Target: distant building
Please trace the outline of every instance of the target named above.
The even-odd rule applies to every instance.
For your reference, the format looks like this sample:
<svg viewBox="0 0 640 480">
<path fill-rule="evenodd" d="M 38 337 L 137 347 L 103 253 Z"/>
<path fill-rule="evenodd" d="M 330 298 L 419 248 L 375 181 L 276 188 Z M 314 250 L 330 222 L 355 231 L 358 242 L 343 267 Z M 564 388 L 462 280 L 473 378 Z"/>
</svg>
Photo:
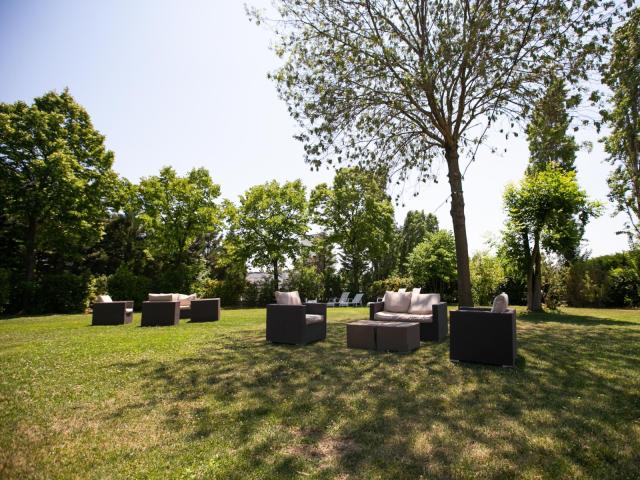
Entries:
<svg viewBox="0 0 640 480">
<path fill-rule="evenodd" d="M 252 272 L 247 272 L 246 277 L 246 281 L 253 284 L 258 283 L 262 283 L 269 280 L 273 279 L 273 274 L 271 273 L 254 271 Z M 281 284 L 287 281 L 288 277 L 288 272 L 284 271 L 279 274 L 279 283 Z"/>
</svg>

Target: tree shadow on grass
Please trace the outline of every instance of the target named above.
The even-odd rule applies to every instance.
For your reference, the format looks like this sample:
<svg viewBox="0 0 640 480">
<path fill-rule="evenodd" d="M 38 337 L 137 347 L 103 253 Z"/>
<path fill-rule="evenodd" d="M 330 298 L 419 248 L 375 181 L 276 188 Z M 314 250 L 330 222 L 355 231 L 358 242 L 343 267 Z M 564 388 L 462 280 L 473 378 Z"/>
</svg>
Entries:
<svg viewBox="0 0 640 480">
<path fill-rule="evenodd" d="M 300 471 L 322 479 L 346 474 L 351 478 L 415 478 L 423 475 L 432 478 L 510 477 L 523 476 L 564 477 L 633 477 L 639 460 L 640 442 L 633 429 L 638 417 L 640 381 L 638 377 L 640 330 L 621 328 L 591 333 L 573 324 L 557 326 L 533 321 L 519 325 L 519 364 L 513 369 L 467 364 L 453 364 L 448 361 L 448 343 L 425 343 L 411 356 L 346 349 L 344 323 L 330 323 L 327 340 L 304 347 L 266 344 L 263 328 L 218 335 L 195 355 L 171 362 L 150 360 L 137 364 L 116 364 L 120 367 L 140 370 L 140 391 L 145 400 L 122 406 L 131 416 L 152 408 L 162 412 L 165 429 L 180 437 L 188 449 L 201 448 L 204 456 L 215 446 L 221 455 L 234 458 L 220 474 L 228 478 L 242 478 L 247 471 L 263 477 L 296 477 Z"/>
<path fill-rule="evenodd" d="M 526 312 L 518 314 L 518 320 L 522 320 L 530 322 L 541 323 L 557 322 L 565 324 L 569 324 L 585 326 L 596 326 L 600 325 L 609 326 L 633 326 L 640 327 L 640 323 L 622 320 L 618 320 L 610 318 L 598 317 L 586 315 L 580 315 L 572 314 L 560 311 L 550 311 L 552 312 L 536 313 Z M 640 317 L 640 310 L 637 315 Z"/>
</svg>

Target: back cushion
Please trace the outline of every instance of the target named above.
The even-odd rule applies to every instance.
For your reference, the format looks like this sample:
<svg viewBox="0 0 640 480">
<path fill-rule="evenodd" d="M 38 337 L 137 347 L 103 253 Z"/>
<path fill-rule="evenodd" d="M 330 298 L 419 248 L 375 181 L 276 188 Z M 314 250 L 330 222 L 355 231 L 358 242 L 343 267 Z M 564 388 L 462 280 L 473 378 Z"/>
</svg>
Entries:
<svg viewBox="0 0 640 480">
<path fill-rule="evenodd" d="M 276 303 L 280 305 L 301 305 L 302 303 L 298 291 L 286 292 L 280 292 L 275 292 L 276 299 Z"/>
<path fill-rule="evenodd" d="M 100 295 L 96 297 L 95 303 L 107 303 L 112 302 L 112 300 L 110 296 L 108 295 Z"/>
<path fill-rule="evenodd" d="M 384 307 L 384 311 L 395 313 L 407 313 L 409 309 L 411 301 L 411 292 L 397 292 L 387 291 L 385 294 Z"/>
<path fill-rule="evenodd" d="M 508 308 L 508 298 L 507 294 L 503 292 L 494 298 L 493 305 L 491 311 L 493 313 L 504 313 Z"/>
<path fill-rule="evenodd" d="M 440 303 L 440 295 L 432 293 L 426 294 L 412 293 L 411 297 L 411 301 L 408 313 L 412 314 L 423 315 L 428 315 L 432 314 L 432 308 L 434 304 Z"/>
<path fill-rule="evenodd" d="M 175 294 L 151 294 L 151 292 L 148 296 L 148 300 L 152 302 L 167 301 L 176 301 L 178 300 L 177 296 L 179 295 Z"/>
</svg>

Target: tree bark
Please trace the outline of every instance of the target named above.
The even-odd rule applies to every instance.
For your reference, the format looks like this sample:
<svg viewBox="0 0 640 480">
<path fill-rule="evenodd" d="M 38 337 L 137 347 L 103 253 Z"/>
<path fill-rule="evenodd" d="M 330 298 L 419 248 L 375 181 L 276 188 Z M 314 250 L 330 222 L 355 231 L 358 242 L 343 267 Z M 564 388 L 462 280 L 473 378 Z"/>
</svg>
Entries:
<svg viewBox="0 0 640 480">
<path fill-rule="evenodd" d="M 542 283 L 541 278 L 541 259 L 539 235 L 537 231 L 534 235 L 534 243 L 533 252 L 531 258 L 531 275 L 530 273 L 531 280 L 528 284 L 528 310 L 534 312 L 542 312 L 542 296 L 541 287 Z"/>
<path fill-rule="evenodd" d="M 23 294 L 23 311 L 28 311 L 32 298 L 32 287 L 35 276 L 35 266 L 37 226 L 37 221 L 35 217 L 29 217 L 25 242 L 25 255 L 24 262 L 25 286 Z"/>
<path fill-rule="evenodd" d="M 278 291 L 279 287 L 279 278 L 278 265 L 278 261 L 274 260 L 273 264 L 274 280 L 275 291 Z"/>
<path fill-rule="evenodd" d="M 464 206 L 464 199 L 462 185 L 462 177 L 459 166 L 459 158 L 457 145 L 445 147 L 445 155 L 448 166 L 448 175 L 451 192 L 451 214 L 456 248 L 457 270 L 458 300 L 459 306 L 473 306 L 471 286 L 468 247 Z"/>
</svg>

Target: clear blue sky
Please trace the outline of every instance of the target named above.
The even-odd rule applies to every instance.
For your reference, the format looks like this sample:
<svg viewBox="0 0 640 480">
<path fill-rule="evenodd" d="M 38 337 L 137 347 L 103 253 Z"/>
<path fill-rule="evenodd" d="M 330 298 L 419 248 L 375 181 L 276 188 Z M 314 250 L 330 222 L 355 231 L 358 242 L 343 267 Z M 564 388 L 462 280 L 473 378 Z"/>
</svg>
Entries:
<svg viewBox="0 0 640 480">
<path fill-rule="evenodd" d="M 266 74 L 277 67 L 279 61 L 269 49 L 270 32 L 249 22 L 241 0 L 150 0 L 70 1 L 0 0 L 0 102 L 29 101 L 49 90 L 68 87 L 75 98 L 88 110 L 96 127 L 106 136 L 108 148 L 115 152 L 115 170 L 131 180 L 157 173 L 162 166 L 170 165 L 182 173 L 199 165 L 209 169 L 215 181 L 222 186 L 222 196 L 233 200 L 250 186 L 276 178 L 280 181 L 301 178 L 309 188 L 332 177 L 331 171 L 312 173 L 302 159 L 302 146 L 292 138 L 296 128 Z M 465 180 L 467 226 L 471 252 L 482 248 L 488 235 L 497 235 L 505 222 L 501 199 L 505 184 L 522 178 L 527 159 L 526 142 L 509 140 L 507 154 L 491 154 L 488 148 L 481 149 Z M 578 139 L 594 141 L 593 152 L 581 151 L 577 163 L 580 183 L 592 197 L 607 203 L 606 177 L 609 170 L 595 131 L 583 131 Z M 626 249 L 626 240 L 614 233 L 622 227 L 623 218 L 611 218 L 609 206 L 606 213 L 587 228 L 587 247 L 595 256 Z M 413 186 L 405 186 L 405 207 L 396 207 L 396 219 L 401 223 L 408 208 L 432 211 L 448 196 L 445 165 L 439 165 L 440 184 L 423 187 L 418 197 L 412 197 Z M 443 228 L 452 228 L 447 204 L 436 212 Z M 269 0 L 247 0 L 252 6 L 269 7 Z M 498 139 L 493 145 L 504 146 Z"/>
</svg>

